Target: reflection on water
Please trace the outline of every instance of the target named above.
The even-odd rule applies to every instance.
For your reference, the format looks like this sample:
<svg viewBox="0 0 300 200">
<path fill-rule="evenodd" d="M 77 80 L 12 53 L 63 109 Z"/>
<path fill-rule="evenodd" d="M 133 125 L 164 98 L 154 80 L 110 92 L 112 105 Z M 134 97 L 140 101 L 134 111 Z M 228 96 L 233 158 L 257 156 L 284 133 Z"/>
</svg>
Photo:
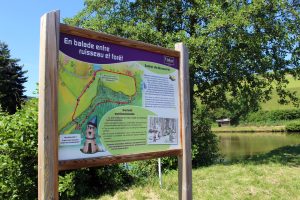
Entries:
<svg viewBox="0 0 300 200">
<path fill-rule="evenodd" d="M 230 160 L 240 159 L 254 155 L 260 154 L 262 153 L 266 153 L 270 151 L 284 146 L 291 145 L 300 144 L 300 133 L 296 134 L 272 133 L 218 133 L 216 134 L 220 139 L 219 146 L 221 153 L 227 161 Z"/>
</svg>

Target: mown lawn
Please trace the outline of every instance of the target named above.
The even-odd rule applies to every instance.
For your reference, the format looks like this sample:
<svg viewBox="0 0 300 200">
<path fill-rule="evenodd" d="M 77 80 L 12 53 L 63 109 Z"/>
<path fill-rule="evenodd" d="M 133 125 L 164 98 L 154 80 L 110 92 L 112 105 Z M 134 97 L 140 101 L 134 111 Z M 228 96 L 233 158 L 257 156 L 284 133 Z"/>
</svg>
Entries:
<svg viewBox="0 0 300 200">
<path fill-rule="evenodd" d="M 296 146 L 288 146 L 277 149 L 263 155 L 252 157 L 247 160 L 225 164 L 218 164 L 213 166 L 196 169 L 193 170 L 193 199 L 220 199 L 224 200 L 233 199 L 257 199 L 261 200 L 268 199 L 280 199 L 295 200 L 300 199 L 300 145 Z M 177 171 L 172 171 L 163 175 L 163 187 L 159 188 L 158 180 L 154 180 L 150 178 L 148 182 L 141 185 L 135 185 L 131 187 L 115 193 L 87 199 L 97 199 L 101 200 L 112 199 L 134 199 L 138 200 L 149 199 L 168 199 L 172 200 L 178 198 L 177 191 L 178 187 L 177 176 Z"/>
</svg>

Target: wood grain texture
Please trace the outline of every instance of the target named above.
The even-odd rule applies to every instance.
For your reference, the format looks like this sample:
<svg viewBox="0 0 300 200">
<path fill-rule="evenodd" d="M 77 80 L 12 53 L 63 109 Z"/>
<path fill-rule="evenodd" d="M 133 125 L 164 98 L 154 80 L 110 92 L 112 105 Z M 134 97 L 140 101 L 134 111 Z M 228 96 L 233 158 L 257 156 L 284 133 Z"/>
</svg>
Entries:
<svg viewBox="0 0 300 200">
<path fill-rule="evenodd" d="M 179 190 L 179 199 L 188 200 L 192 199 L 192 162 L 191 139 L 191 121 L 190 98 L 189 74 L 188 59 L 189 61 L 188 55 L 188 51 L 186 47 L 181 43 L 177 43 L 174 49 L 180 52 L 180 86 L 181 122 L 182 152 L 182 156 L 178 156 Z"/>
<path fill-rule="evenodd" d="M 38 199 L 41 200 L 58 199 L 58 136 L 57 105 L 57 82 L 58 56 L 59 18 L 60 20 L 59 11 L 53 11 L 42 16 L 41 20 L 40 37 L 40 53 L 39 76 L 39 109 L 38 132 Z"/>
<path fill-rule="evenodd" d="M 64 33 L 78 36 L 90 39 L 95 39 L 95 40 L 107 42 L 119 45 L 121 45 L 134 48 L 148 51 L 163 54 L 168 56 L 179 57 L 179 52 L 172 49 L 169 49 L 158 46 L 153 45 L 138 41 L 131 40 L 103 33 L 75 27 L 70 26 L 63 24 L 61 24 L 60 28 L 60 32 Z"/>
<path fill-rule="evenodd" d="M 97 158 L 92 158 L 76 160 L 60 161 L 59 162 L 59 170 L 78 169 L 78 168 L 87 167 L 94 167 L 107 165 L 134 161 L 139 160 L 144 160 L 162 157 L 171 156 L 177 156 L 182 154 L 182 150 L 180 149 L 173 149 L 175 150 L 162 151 L 158 152 L 146 153 L 127 155 L 116 156 Z"/>
</svg>

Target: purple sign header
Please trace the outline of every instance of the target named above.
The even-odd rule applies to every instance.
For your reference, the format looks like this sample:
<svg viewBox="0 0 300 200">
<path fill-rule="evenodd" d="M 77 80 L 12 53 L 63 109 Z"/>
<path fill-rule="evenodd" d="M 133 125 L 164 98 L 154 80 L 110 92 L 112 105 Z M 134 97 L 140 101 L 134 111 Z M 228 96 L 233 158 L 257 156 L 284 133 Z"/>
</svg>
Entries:
<svg viewBox="0 0 300 200">
<path fill-rule="evenodd" d="M 100 41 L 92 39 L 88 39 L 83 37 L 60 33 L 60 38 L 59 49 L 65 54 L 75 59 L 86 62 L 91 63 L 100 64 L 104 64 L 117 63 L 131 61 L 145 61 L 157 63 L 171 67 L 179 70 L 179 63 L 178 58 L 157 53 L 138 49 L 133 48 L 125 46 Z"/>
</svg>

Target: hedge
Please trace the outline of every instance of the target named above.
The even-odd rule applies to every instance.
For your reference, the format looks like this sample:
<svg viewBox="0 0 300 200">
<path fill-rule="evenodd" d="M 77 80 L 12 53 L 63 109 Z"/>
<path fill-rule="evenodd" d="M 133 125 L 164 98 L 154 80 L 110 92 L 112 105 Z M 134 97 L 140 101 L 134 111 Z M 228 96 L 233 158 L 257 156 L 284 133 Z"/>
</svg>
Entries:
<svg viewBox="0 0 300 200">
<path fill-rule="evenodd" d="M 253 113 L 251 113 L 246 117 L 245 121 L 248 122 L 261 122 L 270 121 L 289 120 L 300 119 L 300 109 L 291 109 L 289 110 L 281 110 L 265 111 L 261 110 L 257 112 Z"/>
<path fill-rule="evenodd" d="M 289 123 L 287 126 L 286 124 L 286 130 L 289 132 L 300 132 L 300 121 L 298 122 Z"/>
</svg>

